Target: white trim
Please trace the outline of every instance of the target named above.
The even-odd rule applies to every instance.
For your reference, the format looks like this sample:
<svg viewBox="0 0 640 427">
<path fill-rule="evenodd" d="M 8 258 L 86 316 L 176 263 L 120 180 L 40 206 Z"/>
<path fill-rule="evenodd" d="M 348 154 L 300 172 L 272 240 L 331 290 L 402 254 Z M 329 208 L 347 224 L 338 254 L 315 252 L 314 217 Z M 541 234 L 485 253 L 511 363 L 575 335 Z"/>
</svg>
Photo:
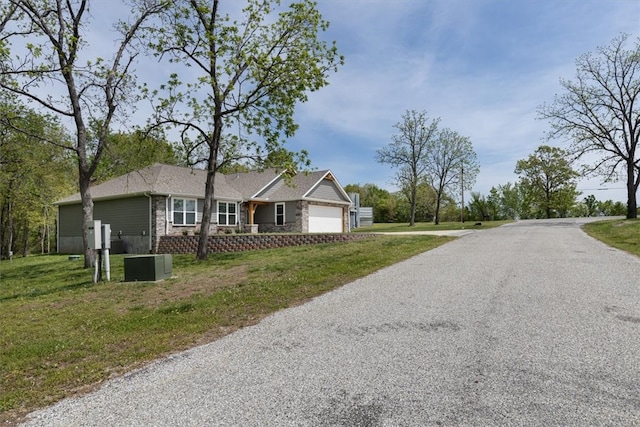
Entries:
<svg viewBox="0 0 640 427">
<path fill-rule="evenodd" d="M 60 208 L 56 209 L 57 213 L 56 230 L 56 253 L 60 253 Z M 81 238 L 83 234 L 81 230 L 81 232 Z"/>
<path fill-rule="evenodd" d="M 180 227 L 191 227 L 197 225 L 198 203 L 198 198 L 185 198 L 172 196 L 171 200 L 171 222 L 173 226 Z M 174 202 L 178 200 L 183 201 L 183 210 L 178 212 L 180 212 L 183 214 L 183 223 L 177 225 L 174 220 L 174 215 L 176 211 L 174 209 Z M 187 211 L 186 206 L 188 201 L 194 201 L 194 211 Z M 194 223 L 187 223 L 187 213 L 194 213 Z"/>
<path fill-rule="evenodd" d="M 234 201 L 216 200 L 216 213 L 215 211 L 216 224 L 219 226 L 237 226 L 239 223 L 239 218 L 240 214 L 239 203 Z M 221 224 L 219 220 L 220 212 L 220 203 L 223 203 L 227 205 L 227 211 L 225 214 L 227 224 Z M 228 208 L 230 204 L 231 205 L 235 206 L 235 211 L 233 214 L 235 217 L 235 224 L 228 224 L 229 216 Z"/>
<path fill-rule="evenodd" d="M 170 218 L 169 203 L 170 205 L 172 199 L 172 195 L 170 193 L 165 199 L 165 236 L 169 236 L 169 222 Z"/>
<path fill-rule="evenodd" d="M 319 204 L 332 204 L 341 205 L 345 206 L 350 207 L 353 205 L 351 202 L 344 201 L 340 201 L 325 199 L 320 199 L 305 197 L 300 200 L 302 200 Z M 297 199 L 295 201 L 299 200 L 301 199 Z"/>
</svg>

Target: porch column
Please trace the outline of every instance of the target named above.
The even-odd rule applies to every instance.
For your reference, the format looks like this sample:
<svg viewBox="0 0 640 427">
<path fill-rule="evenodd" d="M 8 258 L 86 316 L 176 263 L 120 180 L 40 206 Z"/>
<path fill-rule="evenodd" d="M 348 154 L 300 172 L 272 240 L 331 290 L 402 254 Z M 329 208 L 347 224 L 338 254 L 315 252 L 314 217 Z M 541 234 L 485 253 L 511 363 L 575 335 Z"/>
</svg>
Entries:
<svg viewBox="0 0 640 427">
<path fill-rule="evenodd" d="M 249 216 L 248 220 L 248 224 L 250 225 L 254 225 L 254 218 L 255 212 L 257 208 L 257 204 L 253 203 L 254 202 L 249 202 L 248 205 L 248 216 Z"/>
</svg>

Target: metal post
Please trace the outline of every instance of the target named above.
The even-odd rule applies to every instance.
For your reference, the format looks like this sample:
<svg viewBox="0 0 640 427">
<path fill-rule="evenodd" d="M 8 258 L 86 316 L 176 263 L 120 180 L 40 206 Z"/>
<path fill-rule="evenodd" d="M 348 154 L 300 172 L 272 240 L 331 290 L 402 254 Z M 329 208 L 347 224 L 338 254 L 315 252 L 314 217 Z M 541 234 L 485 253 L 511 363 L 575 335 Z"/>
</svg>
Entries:
<svg viewBox="0 0 640 427">
<path fill-rule="evenodd" d="M 109 283 L 110 279 L 110 267 L 109 250 L 110 249 L 106 248 L 103 250 L 104 254 L 104 258 L 106 277 L 106 279 Z"/>
<path fill-rule="evenodd" d="M 102 242 L 102 250 L 104 262 L 106 276 L 106 280 L 110 282 L 110 261 L 109 257 L 111 236 L 111 229 L 110 224 L 102 224 L 101 230 Z"/>
</svg>

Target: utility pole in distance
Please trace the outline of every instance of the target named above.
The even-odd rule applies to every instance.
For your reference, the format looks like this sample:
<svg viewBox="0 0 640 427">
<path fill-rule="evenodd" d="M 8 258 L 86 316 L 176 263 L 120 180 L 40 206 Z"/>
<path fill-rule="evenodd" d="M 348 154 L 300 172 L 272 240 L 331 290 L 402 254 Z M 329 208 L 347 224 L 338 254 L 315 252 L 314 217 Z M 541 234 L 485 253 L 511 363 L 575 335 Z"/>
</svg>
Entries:
<svg viewBox="0 0 640 427">
<path fill-rule="evenodd" d="M 461 222 L 464 223 L 465 221 L 464 213 L 465 209 L 464 194 L 464 165 L 462 165 L 461 168 L 461 218 Z"/>
</svg>

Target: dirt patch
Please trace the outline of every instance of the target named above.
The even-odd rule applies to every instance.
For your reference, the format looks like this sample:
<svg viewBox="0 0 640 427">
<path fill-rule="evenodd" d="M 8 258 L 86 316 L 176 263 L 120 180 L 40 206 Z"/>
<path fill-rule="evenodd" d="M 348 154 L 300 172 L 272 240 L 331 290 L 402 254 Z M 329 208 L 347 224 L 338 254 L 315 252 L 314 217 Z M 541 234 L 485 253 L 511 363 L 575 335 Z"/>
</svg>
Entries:
<svg viewBox="0 0 640 427">
<path fill-rule="evenodd" d="M 248 269 L 247 265 L 242 265 L 214 271 L 209 271 L 191 275 L 187 277 L 175 279 L 176 281 L 168 281 L 162 286 L 155 288 L 148 289 L 145 299 L 151 306 L 160 304 L 167 301 L 174 301 L 189 298 L 195 295 L 207 295 L 212 293 L 218 289 L 235 286 L 243 282 L 247 279 Z"/>
<path fill-rule="evenodd" d="M 188 299 L 196 295 L 210 295 L 219 289 L 236 286 L 246 280 L 248 276 L 248 267 L 243 265 L 222 269 L 205 271 L 156 283 L 147 283 L 140 286 L 133 284 L 124 284 L 120 286 L 132 286 L 132 292 L 128 293 L 130 297 L 129 302 L 120 306 L 121 311 L 136 308 L 156 308 L 167 302 L 174 302 Z"/>
<path fill-rule="evenodd" d="M 612 224 L 613 227 L 621 227 L 629 225 L 636 224 L 637 222 L 638 221 L 625 220 Z"/>
</svg>

